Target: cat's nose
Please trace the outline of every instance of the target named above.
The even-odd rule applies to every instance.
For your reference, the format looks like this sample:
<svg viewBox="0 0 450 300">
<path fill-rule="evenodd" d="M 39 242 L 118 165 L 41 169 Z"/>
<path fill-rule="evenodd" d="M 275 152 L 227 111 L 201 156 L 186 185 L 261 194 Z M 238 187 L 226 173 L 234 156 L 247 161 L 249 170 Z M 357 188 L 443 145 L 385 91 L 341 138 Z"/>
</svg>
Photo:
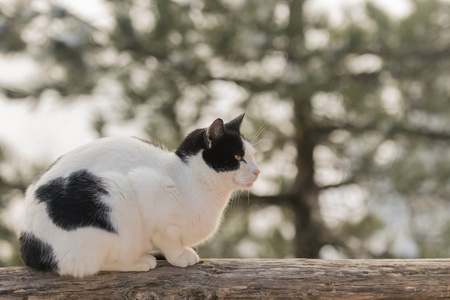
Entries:
<svg viewBox="0 0 450 300">
<path fill-rule="evenodd" d="M 260 170 L 258 169 L 253 172 L 257 177 L 258 177 L 260 173 Z"/>
</svg>

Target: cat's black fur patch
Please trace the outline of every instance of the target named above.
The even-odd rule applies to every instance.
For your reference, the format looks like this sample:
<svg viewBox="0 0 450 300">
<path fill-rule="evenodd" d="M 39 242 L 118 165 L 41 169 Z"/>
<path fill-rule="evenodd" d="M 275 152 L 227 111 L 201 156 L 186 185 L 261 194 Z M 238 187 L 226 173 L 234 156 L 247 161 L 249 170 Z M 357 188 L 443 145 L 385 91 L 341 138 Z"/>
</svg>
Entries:
<svg viewBox="0 0 450 300">
<path fill-rule="evenodd" d="M 217 123 L 214 123 L 210 126 L 221 126 L 220 131 L 222 132 L 215 135 L 210 145 L 207 134 L 208 129 L 197 129 L 190 133 L 183 141 L 178 148 L 175 153 L 183 162 L 188 163 L 189 157 L 195 155 L 202 150 L 203 150 L 202 156 L 206 164 L 218 172 L 225 172 L 239 169 L 240 161 L 236 160 L 235 155 L 244 156 L 245 152 L 241 134 L 240 135 L 239 129 L 244 115 L 240 115 L 239 117 L 225 124 L 221 121 Z"/>
<path fill-rule="evenodd" d="M 240 161 L 236 160 L 235 155 L 244 156 L 244 146 L 240 135 L 233 132 L 226 132 L 224 136 L 219 139 L 214 143 L 210 149 L 205 149 L 202 154 L 204 160 L 207 164 L 209 166 L 218 172 L 226 172 L 235 170 L 239 169 L 240 165 Z"/>
<path fill-rule="evenodd" d="M 175 152 L 175 153 L 184 163 L 188 163 L 188 159 L 189 157 L 197 154 L 200 150 L 206 149 L 206 145 L 205 138 L 206 129 L 197 129 L 192 132 L 184 139 Z"/>
<path fill-rule="evenodd" d="M 108 195 L 102 179 L 85 170 L 80 170 L 73 173 L 68 177 L 58 177 L 41 186 L 36 190 L 35 195 L 39 202 L 45 202 L 47 206 L 47 212 L 53 223 L 63 229 L 70 231 L 82 227 L 96 227 L 110 232 L 117 233 L 110 221 L 109 216 L 110 208 L 100 199 Z"/>
<path fill-rule="evenodd" d="M 54 256 L 53 249 L 49 244 L 44 242 L 38 238 L 31 233 L 23 232 L 19 238 L 20 246 L 20 252 L 21 258 L 26 265 L 33 268 L 42 270 L 53 269 L 57 269 L 57 264 Z"/>
</svg>

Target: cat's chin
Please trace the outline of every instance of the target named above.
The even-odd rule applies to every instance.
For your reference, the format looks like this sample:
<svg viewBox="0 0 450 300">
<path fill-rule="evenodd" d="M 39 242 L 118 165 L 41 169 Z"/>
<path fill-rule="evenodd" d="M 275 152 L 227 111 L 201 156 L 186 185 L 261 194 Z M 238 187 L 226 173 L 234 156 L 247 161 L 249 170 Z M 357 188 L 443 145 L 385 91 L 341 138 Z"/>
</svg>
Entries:
<svg viewBox="0 0 450 300">
<path fill-rule="evenodd" d="M 233 179 L 233 182 L 236 187 L 236 189 L 249 189 L 253 186 L 254 182 L 255 181 L 248 183 L 241 183 L 239 182 L 235 179 Z"/>
</svg>

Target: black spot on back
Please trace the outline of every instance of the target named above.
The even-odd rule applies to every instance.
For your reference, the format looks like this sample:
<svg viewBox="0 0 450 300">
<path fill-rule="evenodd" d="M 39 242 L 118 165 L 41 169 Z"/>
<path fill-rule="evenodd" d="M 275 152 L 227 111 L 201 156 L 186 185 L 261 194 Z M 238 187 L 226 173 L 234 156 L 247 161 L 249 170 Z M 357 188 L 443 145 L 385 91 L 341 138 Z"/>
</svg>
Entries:
<svg viewBox="0 0 450 300">
<path fill-rule="evenodd" d="M 80 170 L 73 173 L 68 177 L 59 177 L 52 180 L 46 184 L 41 186 L 36 190 L 35 195 L 39 202 L 44 202 L 47 206 L 47 212 L 53 223 L 63 229 L 70 231 L 82 227 L 87 227 L 91 226 L 115 233 L 116 232 L 110 221 L 109 216 L 110 208 L 100 200 L 108 194 L 101 178 L 96 176 L 85 170 Z"/>
<path fill-rule="evenodd" d="M 57 264 L 54 256 L 53 249 L 49 244 L 43 241 L 31 234 L 32 233 L 22 232 L 19 239 L 20 245 L 20 252 L 21 258 L 26 265 L 33 268 L 38 269 L 44 270 L 51 269 L 57 269 Z"/>
</svg>

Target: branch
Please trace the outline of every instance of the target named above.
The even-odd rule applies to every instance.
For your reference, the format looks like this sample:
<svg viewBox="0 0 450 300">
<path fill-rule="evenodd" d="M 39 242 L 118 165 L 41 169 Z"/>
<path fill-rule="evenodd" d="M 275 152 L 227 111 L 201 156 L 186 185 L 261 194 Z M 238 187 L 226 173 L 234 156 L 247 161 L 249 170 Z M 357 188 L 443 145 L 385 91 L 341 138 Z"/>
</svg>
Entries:
<svg viewBox="0 0 450 300">
<path fill-rule="evenodd" d="M 386 136 L 391 136 L 397 134 L 410 135 L 429 138 L 430 139 L 439 140 L 450 141 L 450 132 L 440 131 L 435 131 L 428 129 L 418 128 L 414 128 L 410 126 L 403 126 L 396 124 L 389 129 L 385 133 Z M 311 129 L 310 130 L 317 134 L 323 136 L 328 134 L 335 130 L 341 129 L 349 131 L 353 133 L 362 133 L 375 130 L 382 131 L 376 126 L 378 125 L 374 122 L 370 123 L 365 126 L 356 126 L 352 124 L 340 124 L 336 125 L 324 126 L 318 125 Z"/>
<path fill-rule="evenodd" d="M 418 47 L 414 48 L 407 47 L 409 48 L 404 48 L 399 50 L 397 49 L 393 49 L 385 48 L 381 50 L 376 50 L 368 48 L 361 51 L 357 54 L 372 54 L 380 56 L 384 58 L 389 57 L 395 59 L 399 57 L 403 58 L 416 59 L 424 59 L 429 60 L 436 61 L 444 59 L 448 59 L 450 52 L 450 48 L 432 49 L 427 49 Z"/>
<path fill-rule="evenodd" d="M 247 202 L 245 194 L 244 196 L 243 194 L 239 200 L 238 204 L 244 205 L 248 205 L 248 203 L 256 205 L 274 205 L 285 206 L 292 205 L 292 203 L 294 195 L 286 194 L 271 195 L 265 196 L 260 196 L 252 194 L 250 194 L 249 197 L 249 201 Z"/>
<path fill-rule="evenodd" d="M 409 299 L 433 299 L 450 297 L 450 259 L 416 260 L 319 260 L 296 259 L 274 260 L 251 259 L 247 260 L 233 259 L 207 259 L 194 266 L 184 269 L 171 266 L 167 262 L 159 261 L 157 268 L 148 272 L 103 272 L 88 279 L 77 279 L 62 277 L 54 273 L 46 273 L 35 271 L 25 267 L 13 267 L 0 269 L 0 298 L 5 299 L 95 299 L 210 299 L 274 299 L 299 298 L 328 299 L 332 297 L 350 299 L 396 298 Z"/>
<path fill-rule="evenodd" d="M 440 131 L 440 132 L 428 130 L 427 129 L 411 128 L 404 127 L 402 128 L 395 128 L 393 133 L 412 135 L 421 137 L 425 137 L 430 139 L 439 140 L 450 141 L 450 133 L 448 132 Z"/>
</svg>

